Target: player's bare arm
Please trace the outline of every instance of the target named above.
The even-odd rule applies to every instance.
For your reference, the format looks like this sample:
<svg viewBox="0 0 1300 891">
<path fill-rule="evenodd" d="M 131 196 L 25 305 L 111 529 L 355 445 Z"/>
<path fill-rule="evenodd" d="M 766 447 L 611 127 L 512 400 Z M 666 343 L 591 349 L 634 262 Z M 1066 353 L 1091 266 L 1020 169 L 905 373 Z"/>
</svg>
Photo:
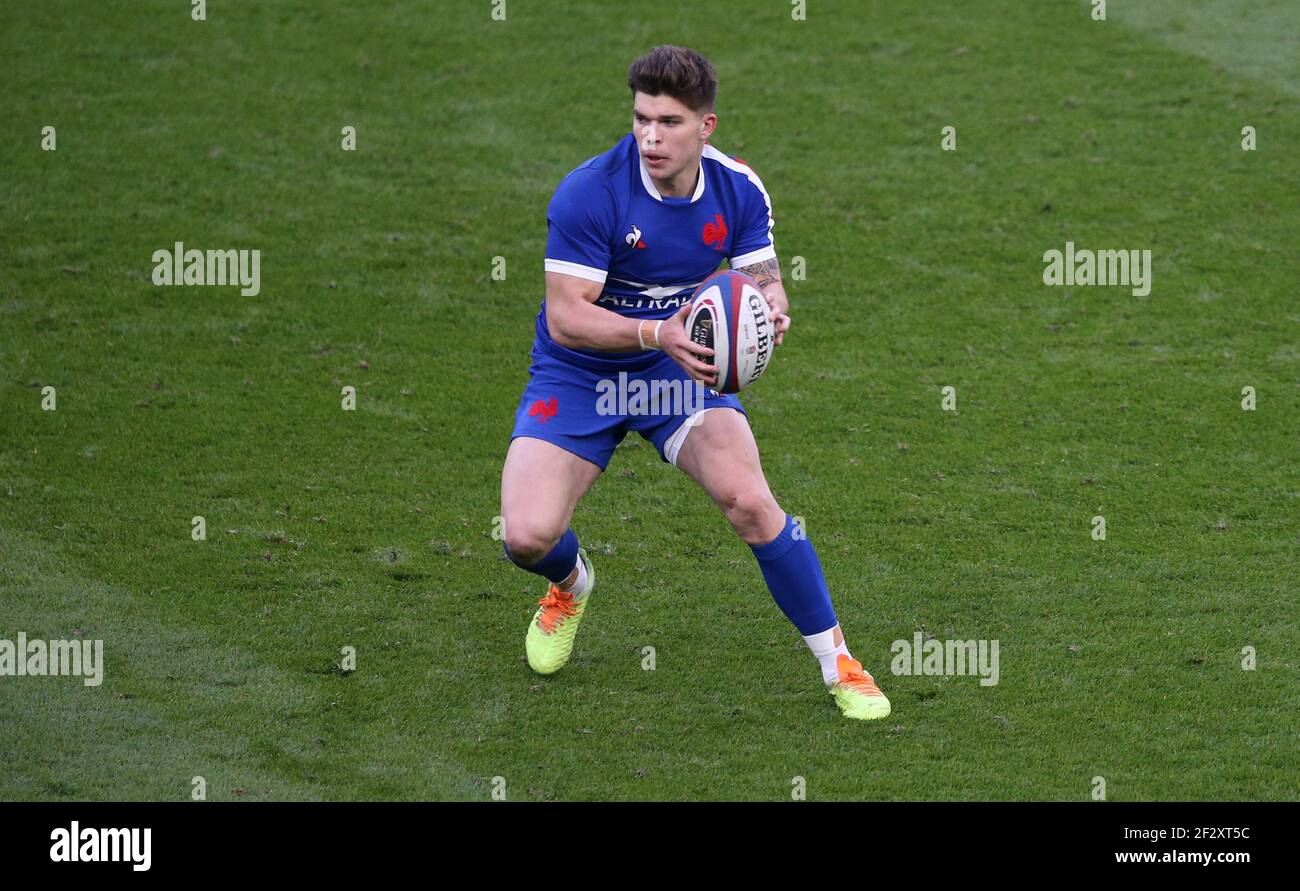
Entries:
<svg viewBox="0 0 1300 891">
<path fill-rule="evenodd" d="M 706 384 L 716 383 L 718 368 L 698 358 L 712 356 L 713 350 L 691 343 L 685 331 L 684 322 L 690 308 L 687 304 L 673 317 L 665 320 L 637 320 L 620 315 L 595 304 L 603 290 L 603 284 L 563 273 L 546 272 L 546 303 L 547 325 L 556 343 L 571 349 L 591 349 L 612 352 L 633 352 L 645 349 L 661 349 L 674 359 L 692 378 Z"/>
<path fill-rule="evenodd" d="M 790 327 L 789 302 L 783 285 L 778 258 L 773 258 L 743 267 L 739 267 L 737 271 L 747 274 L 755 280 L 771 307 L 770 318 L 775 326 L 776 334 L 775 344 L 780 345 L 783 341 L 784 332 Z"/>
</svg>

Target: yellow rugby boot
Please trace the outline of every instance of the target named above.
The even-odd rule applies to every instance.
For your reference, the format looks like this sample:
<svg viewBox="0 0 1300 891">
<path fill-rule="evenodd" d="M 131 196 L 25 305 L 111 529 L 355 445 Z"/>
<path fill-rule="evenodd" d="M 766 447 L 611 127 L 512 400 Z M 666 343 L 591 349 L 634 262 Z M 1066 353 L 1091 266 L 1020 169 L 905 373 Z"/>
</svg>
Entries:
<svg viewBox="0 0 1300 891">
<path fill-rule="evenodd" d="M 828 687 L 842 713 L 848 718 L 864 720 L 881 719 L 891 714 L 891 705 L 870 674 L 863 670 L 861 664 L 847 655 L 839 654 L 836 664 L 839 679 Z"/>
<path fill-rule="evenodd" d="M 579 549 L 579 555 L 587 574 L 587 582 L 584 590 L 578 593 L 561 591 L 556 585 L 551 584 L 534 615 L 526 636 L 526 650 L 529 667 L 541 674 L 552 674 L 564 666 L 570 658 L 576 634 L 594 589 L 595 577 L 594 569 L 584 549 Z"/>
</svg>

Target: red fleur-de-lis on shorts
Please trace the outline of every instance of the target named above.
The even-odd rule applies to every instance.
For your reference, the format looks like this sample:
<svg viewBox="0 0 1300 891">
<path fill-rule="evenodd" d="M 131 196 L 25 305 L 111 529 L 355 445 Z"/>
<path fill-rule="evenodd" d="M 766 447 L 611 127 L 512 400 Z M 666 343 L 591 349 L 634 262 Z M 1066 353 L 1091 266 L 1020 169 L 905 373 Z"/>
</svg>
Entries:
<svg viewBox="0 0 1300 891">
<path fill-rule="evenodd" d="M 556 415 L 558 408 L 558 403 L 556 397 L 552 397 L 548 400 L 544 401 L 539 399 L 533 402 L 528 411 L 528 416 L 537 416 L 539 423 L 544 423 L 550 418 Z"/>
</svg>

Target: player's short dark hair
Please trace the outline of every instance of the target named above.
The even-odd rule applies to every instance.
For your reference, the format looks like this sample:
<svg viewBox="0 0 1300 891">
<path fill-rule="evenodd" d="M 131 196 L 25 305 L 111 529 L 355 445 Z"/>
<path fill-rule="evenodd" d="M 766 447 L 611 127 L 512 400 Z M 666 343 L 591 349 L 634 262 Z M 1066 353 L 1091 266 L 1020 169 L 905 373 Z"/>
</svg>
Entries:
<svg viewBox="0 0 1300 891">
<path fill-rule="evenodd" d="M 656 47 L 632 63 L 628 72 L 628 84 L 633 93 L 640 92 L 654 96 L 665 94 L 681 102 L 693 111 L 711 112 L 714 108 L 717 86 L 716 74 L 707 59 L 687 48 L 670 45 Z"/>
</svg>

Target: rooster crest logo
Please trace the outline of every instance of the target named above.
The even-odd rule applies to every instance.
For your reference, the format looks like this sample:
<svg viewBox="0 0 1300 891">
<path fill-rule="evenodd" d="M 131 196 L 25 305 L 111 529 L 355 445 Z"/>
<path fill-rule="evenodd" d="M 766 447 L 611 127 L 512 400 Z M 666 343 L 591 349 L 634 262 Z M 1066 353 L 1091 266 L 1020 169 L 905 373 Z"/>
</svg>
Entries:
<svg viewBox="0 0 1300 891">
<path fill-rule="evenodd" d="M 630 246 L 634 246 L 642 249 L 646 248 L 646 244 L 641 239 L 642 231 L 635 225 L 631 225 L 631 231 L 625 237 L 625 242 Z"/>
<path fill-rule="evenodd" d="M 702 232 L 702 240 L 706 246 L 715 245 L 715 251 L 723 251 L 728 232 L 727 226 L 722 214 L 717 213 L 713 222 L 705 223 Z"/>
</svg>

